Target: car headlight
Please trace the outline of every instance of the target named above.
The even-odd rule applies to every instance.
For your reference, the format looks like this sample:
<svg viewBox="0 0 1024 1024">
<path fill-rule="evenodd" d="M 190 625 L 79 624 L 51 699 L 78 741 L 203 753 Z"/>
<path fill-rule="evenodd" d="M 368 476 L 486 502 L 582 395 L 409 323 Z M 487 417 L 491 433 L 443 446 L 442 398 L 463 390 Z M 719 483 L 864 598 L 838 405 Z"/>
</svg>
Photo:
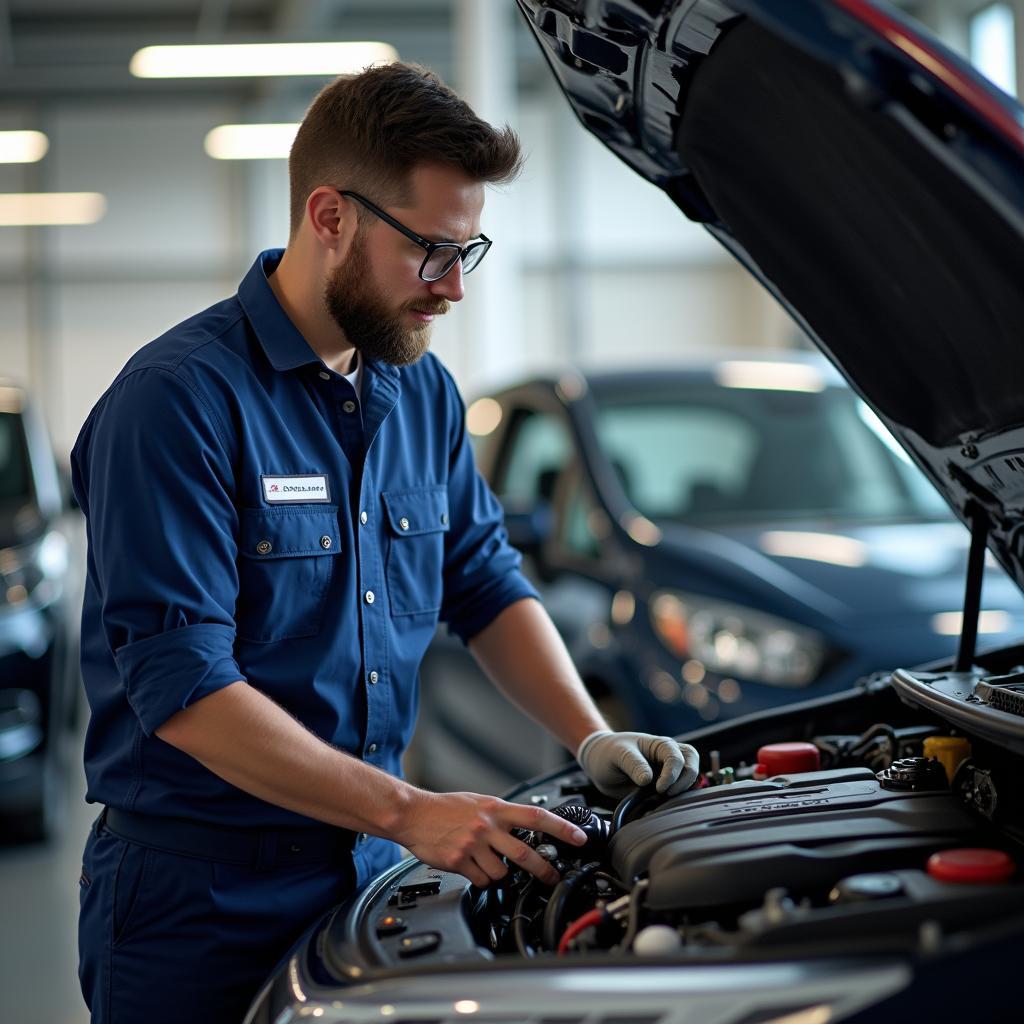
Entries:
<svg viewBox="0 0 1024 1024">
<path fill-rule="evenodd" d="M 649 602 L 651 620 L 656 634 L 669 651 L 681 660 L 697 660 L 708 670 L 774 686 L 797 688 L 809 685 L 817 678 L 827 654 L 827 646 L 816 632 L 783 619 L 752 609 L 691 594 L 663 591 L 655 594 Z"/>
<path fill-rule="evenodd" d="M 59 595 L 68 565 L 68 543 L 64 535 L 52 530 L 39 541 L 18 547 L 8 548 L 0 553 L 0 610 L 15 610 L 27 604 L 30 598 L 35 605 L 47 605 Z"/>
</svg>

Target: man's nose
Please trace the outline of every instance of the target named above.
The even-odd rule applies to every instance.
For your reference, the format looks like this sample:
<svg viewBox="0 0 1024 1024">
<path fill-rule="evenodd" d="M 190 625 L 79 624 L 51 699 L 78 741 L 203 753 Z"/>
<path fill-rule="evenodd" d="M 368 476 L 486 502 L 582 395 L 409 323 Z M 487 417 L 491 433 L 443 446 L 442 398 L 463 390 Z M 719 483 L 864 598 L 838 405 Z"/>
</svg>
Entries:
<svg viewBox="0 0 1024 1024">
<path fill-rule="evenodd" d="M 430 283 L 430 290 L 433 295 L 442 297 L 452 302 L 458 302 L 464 297 L 462 262 L 460 258 L 446 275 L 439 280 Z"/>
</svg>

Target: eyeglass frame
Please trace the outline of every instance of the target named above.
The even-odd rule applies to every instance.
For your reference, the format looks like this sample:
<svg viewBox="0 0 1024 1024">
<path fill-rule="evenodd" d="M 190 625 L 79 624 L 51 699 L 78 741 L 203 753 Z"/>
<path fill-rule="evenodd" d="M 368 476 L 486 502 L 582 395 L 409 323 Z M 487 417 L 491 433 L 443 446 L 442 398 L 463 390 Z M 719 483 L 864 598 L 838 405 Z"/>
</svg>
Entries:
<svg viewBox="0 0 1024 1024">
<path fill-rule="evenodd" d="M 434 242 L 424 238 L 404 225 L 392 216 L 361 195 L 353 191 L 336 189 L 341 196 L 353 198 L 373 214 L 425 250 L 426 254 L 417 272 L 420 279 L 430 284 L 442 279 L 452 270 L 458 261 L 464 263 L 468 254 L 484 245 L 484 250 L 474 264 L 463 272 L 468 274 L 478 266 L 494 242 L 481 232 L 477 240 L 470 241 L 465 247 L 455 242 Z M 436 251 L 442 249 L 454 249 L 456 253 L 440 275 L 428 278 L 424 273 L 427 264 Z"/>
</svg>

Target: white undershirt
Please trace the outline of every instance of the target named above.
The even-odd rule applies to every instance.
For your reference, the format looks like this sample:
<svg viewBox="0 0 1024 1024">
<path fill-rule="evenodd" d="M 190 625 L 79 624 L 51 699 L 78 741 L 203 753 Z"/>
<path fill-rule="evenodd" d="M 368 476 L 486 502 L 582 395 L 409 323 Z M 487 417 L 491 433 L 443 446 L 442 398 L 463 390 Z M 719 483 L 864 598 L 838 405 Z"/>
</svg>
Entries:
<svg viewBox="0 0 1024 1024">
<path fill-rule="evenodd" d="M 344 378 L 351 384 L 355 392 L 357 401 L 361 402 L 362 361 L 360 352 L 357 349 L 355 355 L 356 361 L 355 368 L 350 374 L 343 374 Z"/>
</svg>

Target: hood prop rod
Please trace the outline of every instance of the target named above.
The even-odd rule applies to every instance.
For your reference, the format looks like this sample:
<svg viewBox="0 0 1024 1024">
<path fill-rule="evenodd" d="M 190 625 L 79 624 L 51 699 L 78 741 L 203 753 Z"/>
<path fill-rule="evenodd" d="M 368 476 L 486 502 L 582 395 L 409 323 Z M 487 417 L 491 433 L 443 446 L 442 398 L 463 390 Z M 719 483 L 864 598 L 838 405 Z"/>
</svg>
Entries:
<svg viewBox="0 0 1024 1024">
<path fill-rule="evenodd" d="M 985 556 L 990 523 L 986 511 L 975 502 L 970 502 L 966 510 L 971 523 L 971 539 L 968 560 L 961 636 L 955 667 L 956 672 L 969 672 L 973 663 L 976 644 L 981 601 Z"/>
</svg>

